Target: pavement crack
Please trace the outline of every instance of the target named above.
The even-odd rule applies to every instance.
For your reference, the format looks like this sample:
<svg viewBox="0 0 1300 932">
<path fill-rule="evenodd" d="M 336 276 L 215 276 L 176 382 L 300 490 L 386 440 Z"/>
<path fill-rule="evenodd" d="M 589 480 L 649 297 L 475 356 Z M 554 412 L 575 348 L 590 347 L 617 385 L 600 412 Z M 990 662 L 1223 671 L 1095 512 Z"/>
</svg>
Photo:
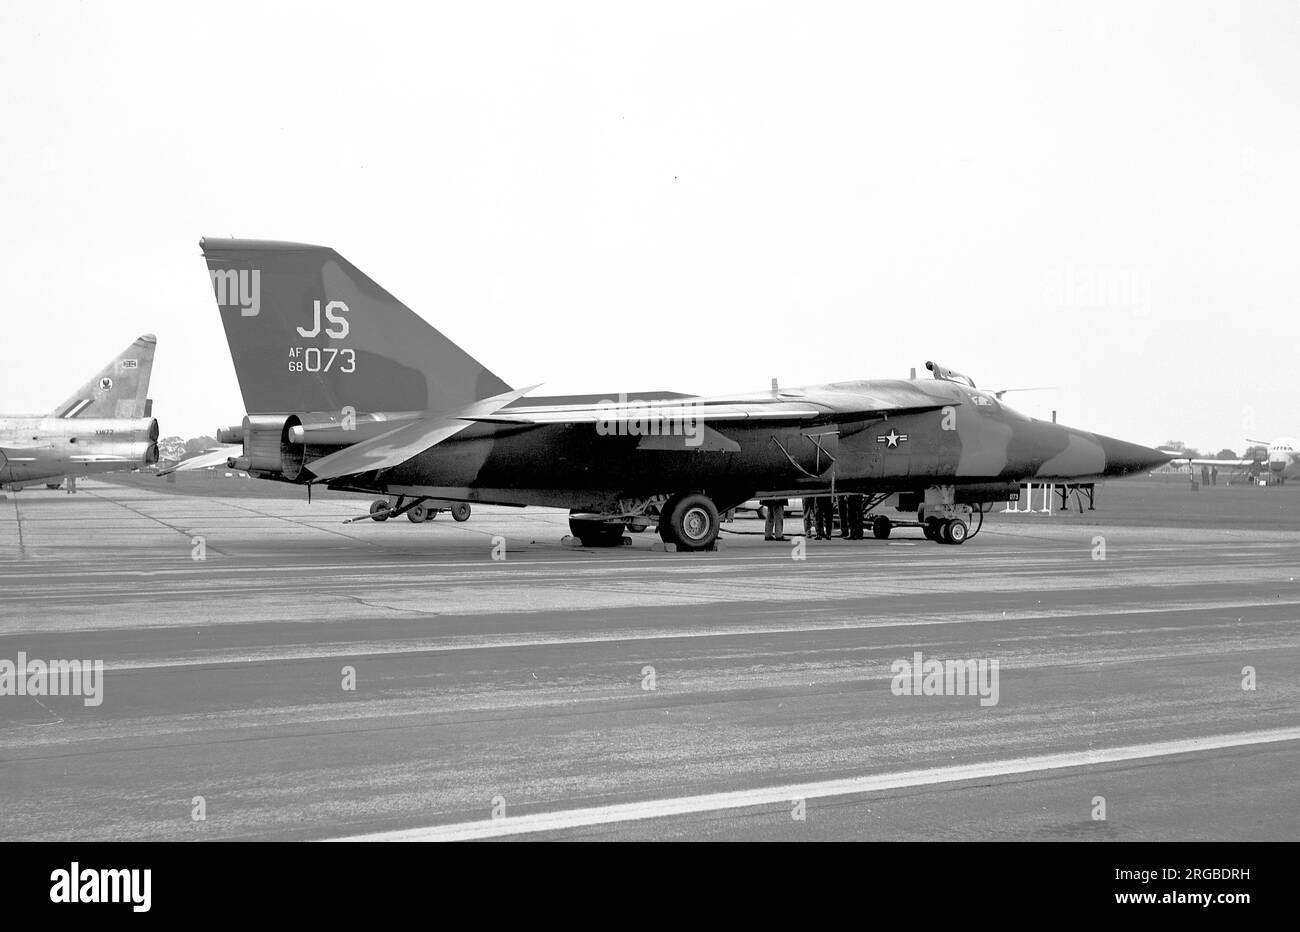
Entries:
<svg viewBox="0 0 1300 932">
<path fill-rule="evenodd" d="M 192 542 L 195 536 L 193 531 L 172 524 L 129 505 L 122 501 L 110 498 L 89 490 L 82 490 L 86 494 L 122 508 L 148 520 L 152 521 L 182 535 Z M 224 552 L 217 548 L 208 545 L 205 539 L 205 548 L 211 550 L 219 555 L 226 556 Z"/>
<path fill-rule="evenodd" d="M 321 531 L 332 534 L 354 543 L 362 543 L 372 547 L 379 547 L 378 543 L 370 540 L 341 532 L 330 528 L 252 508 L 227 499 L 223 504 L 262 517 L 278 520 L 314 531 Z"/>
<path fill-rule="evenodd" d="M 65 720 L 33 695 L 32 700 L 54 719 L 53 721 L 38 723 L 29 723 L 29 727 L 46 727 L 50 725 L 62 724 Z"/>
<path fill-rule="evenodd" d="M 434 617 L 442 615 L 444 613 L 417 609 L 410 609 L 368 601 L 357 596 L 344 593 L 345 597 L 363 606 L 384 610 L 430 617 Z"/>
<path fill-rule="evenodd" d="M 13 504 L 15 516 L 18 541 L 19 555 L 25 557 L 26 553 L 24 542 L 22 524 L 22 518 L 19 507 L 17 491 L 13 497 Z"/>
</svg>

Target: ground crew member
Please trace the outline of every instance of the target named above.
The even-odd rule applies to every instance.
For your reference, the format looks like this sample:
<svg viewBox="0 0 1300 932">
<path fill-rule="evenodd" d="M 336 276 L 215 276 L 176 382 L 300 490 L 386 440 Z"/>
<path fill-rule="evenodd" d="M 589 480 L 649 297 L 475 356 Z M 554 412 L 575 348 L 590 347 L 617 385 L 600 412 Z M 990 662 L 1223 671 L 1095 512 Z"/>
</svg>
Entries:
<svg viewBox="0 0 1300 932">
<path fill-rule="evenodd" d="M 802 516 L 804 536 L 809 537 L 813 536 L 816 504 L 816 500 L 812 498 L 802 498 Z"/>
<path fill-rule="evenodd" d="M 855 494 L 846 496 L 846 519 L 849 526 L 849 539 L 854 540 L 862 540 L 864 536 L 864 499 L 862 495 Z"/>
<path fill-rule="evenodd" d="M 848 501 L 849 497 L 845 495 L 837 496 L 837 504 L 840 517 L 840 528 L 839 537 L 845 539 L 849 538 L 850 532 L 850 525 Z"/>
<path fill-rule="evenodd" d="M 765 540 L 770 541 L 781 541 L 786 539 L 783 532 L 784 512 L 787 503 L 785 499 L 767 499 L 759 503 L 766 509 Z"/>
<path fill-rule="evenodd" d="M 822 540 L 830 540 L 833 535 L 834 516 L 835 510 L 833 496 L 824 496 L 816 499 L 817 509 L 816 519 L 817 539 Z"/>
</svg>

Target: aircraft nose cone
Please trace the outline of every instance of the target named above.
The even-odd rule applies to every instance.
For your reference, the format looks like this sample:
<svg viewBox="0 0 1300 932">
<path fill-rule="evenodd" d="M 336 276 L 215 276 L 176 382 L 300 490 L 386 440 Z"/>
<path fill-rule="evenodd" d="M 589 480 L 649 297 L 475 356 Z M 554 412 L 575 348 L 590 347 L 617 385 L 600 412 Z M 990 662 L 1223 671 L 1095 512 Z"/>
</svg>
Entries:
<svg viewBox="0 0 1300 932">
<path fill-rule="evenodd" d="M 1149 471 L 1169 462 L 1173 457 L 1156 449 L 1112 438 L 1099 436 L 1106 459 L 1105 476 L 1119 476 Z"/>
</svg>

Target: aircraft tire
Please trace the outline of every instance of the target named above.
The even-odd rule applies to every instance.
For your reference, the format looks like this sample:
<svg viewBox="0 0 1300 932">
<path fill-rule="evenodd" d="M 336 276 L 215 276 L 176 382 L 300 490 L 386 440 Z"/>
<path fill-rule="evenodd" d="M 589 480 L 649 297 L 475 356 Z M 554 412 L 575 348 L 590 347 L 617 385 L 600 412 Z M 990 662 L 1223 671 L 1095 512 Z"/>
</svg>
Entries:
<svg viewBox="0 0 1300 932">
<path fill-rule="evenodd" d="M 405 514 L 411 522 L 416 524 L 431 520 L 436 512 L 425 504 L 418 504 L 411 507 Z"/>
<path fill-rule="evenodd" d="M 577 519 L 570 517 L 569 522 L 571 534 L 579 540 L 584 547 L 615 547 L 621 544 L 625 526 L 602 521 L 585 519 Z"/>
<path fill-rule="evenodd" d="M 872 521 L 872 533 L 874 538 L 879 539 L 888 539 L 892 530 L 892 523 L 888 517 L 884 515 L 879 515 Z"/>
<path fill-rule="evenodd" d="M 718 511 L 713 501 L 703 494 L 693 493 L 671 498 L 664 506 L 659 525 L 660 536 L 665 542 L 675 544 L 679 550 L 696 551 L 710 549 L 719 535 L 720 523 Z"/>
<path fill-rule="evenodd" d="M 457 522 L 463 522 L 468 520 L 471 515 L 471 506 L 467 503 L 454 503 L 450 509 L 453 519 Z"/>
<path fill-rule="evenodd" d="M 969 532 L 968 526 L 964 522 L 959 519 L 954 518 L 945 522 L 943 533 L 943 542 L 947 544 L 956 545 L 961 545 L 967 539 Z"/>
<path fill-rule="evenodd" d="M 385 500 L 377 500 L 371 503 L 369 510 L 372 520 L 379 522 L 387 521 L 389 516 L 387 512 L 390 504 Z"/>
</svg>

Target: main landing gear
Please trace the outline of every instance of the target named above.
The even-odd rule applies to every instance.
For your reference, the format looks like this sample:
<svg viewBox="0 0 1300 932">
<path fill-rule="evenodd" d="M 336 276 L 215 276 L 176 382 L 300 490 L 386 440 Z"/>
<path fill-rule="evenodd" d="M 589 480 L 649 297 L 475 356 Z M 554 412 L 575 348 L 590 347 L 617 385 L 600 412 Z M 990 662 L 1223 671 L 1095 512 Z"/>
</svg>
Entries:
<svg viewBox="0 0 1300 932">
<path fill-rule="evenodd" d="M 661 539 L 666 543 L 674 544 L 679 550 L 694 551 L 712 549 L 718 536 L 720 528 L 720 519 L 717 507 L 709 497 L 701 493 L 689 493 L 671 496 L 662 508 L 658 527 Z"/>
<path fill-rule="evenodd" d="M 622 521 L 607 521 L 596 519 L 570 517 L 569 524 L 571 533 L 585 547 L 616 547 L 622 544 L 625 526 Z"/>
<path fill-rule="evenodd" d="M 714 549 L 720 530 L 720 514 L 717 506 L 710 497 L 702 493 L 693 492 L 673 494 L 658 508 L 657 521 L 659 535 L 664 543 L 673 545 L 677 551 L 700 551 Z M 635 520 L 627 515 L 601 517 L 584 513 L 580 518 L 577 512 L 569 517 L 570 532 L 585 547 L 612 547 L 622 545 L 624 530 L 642 530 L 656 517 L 652 507 L 636 512 Z"/>
</svg>

